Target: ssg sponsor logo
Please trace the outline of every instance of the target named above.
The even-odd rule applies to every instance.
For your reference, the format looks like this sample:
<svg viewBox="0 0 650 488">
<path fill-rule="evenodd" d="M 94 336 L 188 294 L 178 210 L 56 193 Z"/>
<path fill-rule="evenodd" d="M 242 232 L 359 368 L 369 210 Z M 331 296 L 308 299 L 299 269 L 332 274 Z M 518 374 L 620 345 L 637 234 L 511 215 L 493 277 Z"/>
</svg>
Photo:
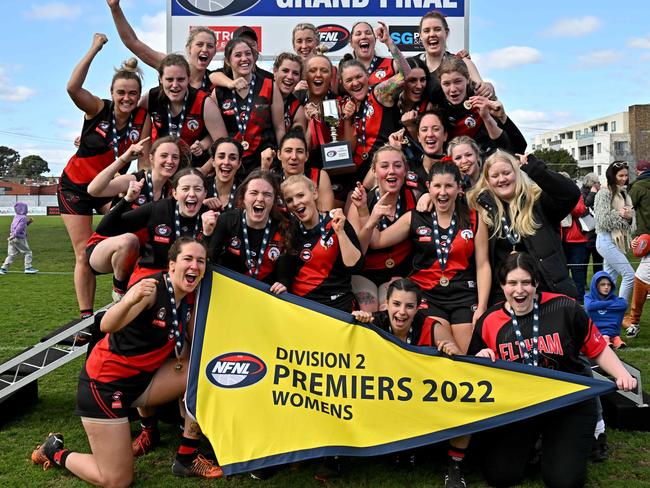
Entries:
<svg viewBox="0 0 650 488">
<path fill-rule="evenodd" d="M 261 380 L 266 374 L 267 368 L 264 362 L 259 358 L 251 354 L 242 352 L 229 352 L 221 355 L 211 360 L 206 367 L 206 376 L 214 385 L 223 388 L 239 388 L 253 385 Z"/>
</svg>

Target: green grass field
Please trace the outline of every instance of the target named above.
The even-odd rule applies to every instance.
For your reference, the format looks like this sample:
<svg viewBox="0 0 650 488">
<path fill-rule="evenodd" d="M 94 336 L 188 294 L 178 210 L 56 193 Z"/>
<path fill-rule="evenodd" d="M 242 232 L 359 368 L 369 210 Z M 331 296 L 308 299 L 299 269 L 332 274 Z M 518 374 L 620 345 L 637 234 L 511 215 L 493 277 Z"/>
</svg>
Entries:
<svg viewBox="0 0 650 488">
<path fill-rule="evenodd" d="M 37 343 L 41 337 L 78 316 L 72 280 L 73 252 L 61 220 L 57 217 L 36 217 L 34 225 L 30 226 L 29 242 L 34 254 L 34 266 L 42 271 L 37 275 L 23 275 L 21 262 L 15 262 L 10 273 L 0 277 L 0 359 L 4 360 Z M 44 470 L 31 464 L 29 457 L 32 449 L 52 430 L 65 433 L 67 448 L 88 452 L 88 445 L 79 419 L 73 414 L 78 372 L 82 364 L 80 358 L 39 380 L 39 401 L 37 405 L 25 408 L 23 414 L 0 425 L 0 486 L 13 487 L 31 486 L 74 487 L 87 485 L 61 469 Z M 263 484 L 270 487 L 303 486 L 317 485 L 313 478 L 315 463 L 305 463 L 297 467 L 287 467 L 265 482 L 252 480 L 247 476 L 237 476 L 227 480 L 207 481 L 177 479 L 171 473 L 171 463 L 177 444 L 178 428 L 162 423 L 163 447 L 136 461 L 136 487 L 203 486 L 218 484 L 231 487 L 243 487 Z M 627 432 L 608 429 L 611 459 L 603 464 L 591 464 L 587 487 L 637 487 L 650 486 L 650 432 Z M 342 487 L 357 487 L 442 486 L 444 459 L 434 453 L 423 454 L 416 468 L 396 468 L 385 459 L 351 459 L 345 469 L 344 477 L 331 483 Z M 619 353 L 622 358 L 640 368 L 645 376 L 646 385 L 650 380 L 650 334 L 648 305 L 643 316 L 641 336 L 627 342 L 631 347 Z M 110 300 L 110 277 L 104 276 L 98 280 L 96 309 Z M 469 458 L 467 477 L 468 486 L 485 486 Z M 11 217 L 0 217 L 0 244 L 6 237 Z M 529 487 L 543 486 L 538 476 L 533 475 L 524 486 Z M 2 245 L 0 259 L 4 259 L 5 251 Z"/>
</svg>

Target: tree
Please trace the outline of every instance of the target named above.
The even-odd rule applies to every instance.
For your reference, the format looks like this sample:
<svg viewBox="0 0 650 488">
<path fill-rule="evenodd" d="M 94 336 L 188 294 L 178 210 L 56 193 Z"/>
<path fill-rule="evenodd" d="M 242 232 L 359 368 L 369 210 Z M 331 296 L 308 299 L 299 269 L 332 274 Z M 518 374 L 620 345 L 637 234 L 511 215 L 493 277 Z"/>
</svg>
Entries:
<svg viewBox="0 0 650 488">
<path fill-rule="evenodd" d="M 13 176 L 34 179 L 49 171 L 48 163 L 40 156 L 36 155 L 30 155 L 23 158 L 21 162 L 13 167 L 11 173 Z"/>
<path fill-rule="evenodd" d="M 11 148 L 4 146 L 0 146 L 0 177 L 7 176 L 10 174 L 14 166 L 18 165 L 20 160 L 20 156 L 18 152 Z"/>
<path fill-rule="evenodd" d="M 568 173 L 572 178 L 576 178 L 578 175 L 578 164 L 574 157 L 565 149 L 556 150 L 547 148 L 545 149 L 540 149 L 533 152 L 534 155 L 539 159 L 545 162 L 549 169 L 558 172 L 563 171 Z"/>
</svg>

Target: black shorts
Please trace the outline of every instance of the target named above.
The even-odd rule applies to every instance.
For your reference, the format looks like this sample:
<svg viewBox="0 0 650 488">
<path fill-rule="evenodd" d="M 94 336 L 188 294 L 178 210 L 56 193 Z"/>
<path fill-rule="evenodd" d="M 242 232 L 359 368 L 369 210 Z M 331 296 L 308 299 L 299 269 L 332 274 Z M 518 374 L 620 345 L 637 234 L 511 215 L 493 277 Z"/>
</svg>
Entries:
<svg viewBox="0 0 650 488">
<path fill-rule="evenodd" d="M 145 392 L 153 377 L 153 373 L 143 373 L 127 378 L 108 383 L 99 382 L 89 378 L 84 364 L 79 377 L 77 396 L 77 406 L 74 413 L 83 417 L 101 419 L 113 419 L 128 418 L 131 405 Z"/>
<path fill-rule="evenodd" d="M 111 197 L 106 197 L 98 198 L 90 196 L 87 192 L 66 187 L 59 186 L 57 189 L 57 198 L 60 214 L 77 215 L 85 215 L 92 216 L 94 209 L 97 213 L 101 213 L 101 209 L 107 204 L 111 202 Z"/>
<path fill-rule="evenodd" d="M 96 276 L 104 274 L 100 272 L 95 270 L 90 264 L 90 259 L 93 252 L 96 247 L 99 243 L 100 242 L 96 242 L 96 243 L 90 245 L 86 247 L 85 251 L 87 260 L 92 273 Z"/>
<path fill-rule="evenodd" d="M 461 303 L 442 307 L 433 303 L 429 300 L 425 298 L 426 308 L 421 308 L 421 312 L 428 316 L 438 317 L 447 320 L 452 325 L 456 324 L 471 323 L 473 318 L 474 311 L 476 310 L 476 304 Z"/>
</svg>

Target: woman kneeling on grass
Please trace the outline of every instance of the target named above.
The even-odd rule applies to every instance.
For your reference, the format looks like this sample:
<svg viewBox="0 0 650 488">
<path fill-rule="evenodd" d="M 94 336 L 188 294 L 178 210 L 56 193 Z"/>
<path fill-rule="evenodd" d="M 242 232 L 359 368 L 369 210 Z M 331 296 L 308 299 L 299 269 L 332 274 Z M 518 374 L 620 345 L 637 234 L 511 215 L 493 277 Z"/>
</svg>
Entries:
<svg viewBox="0 0 650 488">
<path fill-rule="evenodd" d="M 160 405 L 181 397 L 186 389 L 188 357 L 188 348 L 183 347 L 190 334 L 191 322 L 191 305 L 194 300 L 194 293 L 205 272 L 207 251 L 204 246 L 193 238 L 179 237 L 169 250 L 169 271 L 156 274 L 140 281 L 129 289 L 122 300 L 107 311 L 101 321 L 101 330 L 107 334 L 93 349 L 80 373 L 76 413 L 80 415 L 93 454 L 83 454 L 64 449 L 63 434 L 51 434 L 32 452 L 32 461 L 47 468 L 53 464 L 66 468 L 81 479 L 100 486 L 129 486 L 133 480 L 134 464 L 128 415 L 130 408 Z M 222 469 L 198 454 L 200 430 L 197 424 L 186 415 L 181 445 L 173 463 L 172 472 L 178 476 L 197 476 L 215 478 L 222 476 Z"/>
</svg>

